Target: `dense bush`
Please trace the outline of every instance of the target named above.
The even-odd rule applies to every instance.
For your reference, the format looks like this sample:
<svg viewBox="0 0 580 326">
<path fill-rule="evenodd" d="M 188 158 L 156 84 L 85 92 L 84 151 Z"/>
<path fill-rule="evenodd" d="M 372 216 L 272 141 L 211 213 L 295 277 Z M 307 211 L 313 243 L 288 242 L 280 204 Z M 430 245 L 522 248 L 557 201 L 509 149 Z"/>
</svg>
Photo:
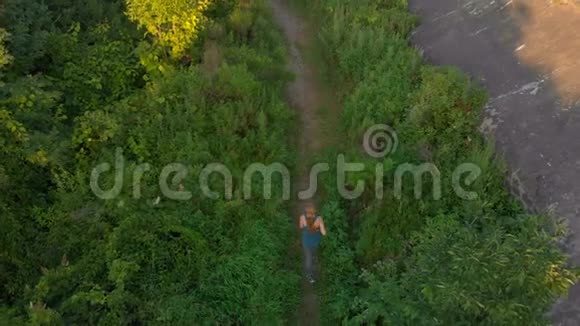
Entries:
<svg viewBox="0 0 580 326">
<path fill-rule="evenodd" d="M 281 323 L 297 302 L 298 274 L 286 260 L 292 227 L 281 200 L 242 202 L 239 188 L 244 169 L 252 162 L 284 162 L 292 166 L 292 154 L 287 137 L 294 118 L 281 97 L 287 79 L 284 42 L 261 1 L 205 1 L 193 7 L 188 1 L 128 1 L 127 9 L 122 1 L 63 1 L 9 0 L 1 5 L 0 66 L 3 70 L 0 92 L 0 283 L 0 324 L 203 324 L 211 321 L 224 324 Z M 113 201 L 97 199 L 88 186 L 92 168 L 102 162 L 114 163 L 118 148 L 124 157 L 124 188 Z M 231 168 L 235 182 L 233 201 L 205 199 L 197 185 L 197 175 L 206 164 L 220 162 Z M 191 172 L 181 185 L 194 194 L 190 201 L 174 201 L 160 197 L 159 176 L 162 168 L 168 163 L 183 163 Z M 148 163 L 152 169 L 143 176 L 139 199 L 133 199 L 132 174 L 141 163 Z M 103 175 L 100 186 L 105 189 L 114 182 L 112 173 Z M 213 189 L 223 191 L 223 180 L 211 180 Z M 125 16 L 124 11 L 144 29 L 139 31 Z M 175 17 L 176 28 L 168 30 L 166 25 Z M 244 14 L 243 27 L 237 23 L 240 13 Z M 209 43 L 216 51 L 208 53 Z M 208 68 L 210 59 L 217 64 Z"/>
</svg>

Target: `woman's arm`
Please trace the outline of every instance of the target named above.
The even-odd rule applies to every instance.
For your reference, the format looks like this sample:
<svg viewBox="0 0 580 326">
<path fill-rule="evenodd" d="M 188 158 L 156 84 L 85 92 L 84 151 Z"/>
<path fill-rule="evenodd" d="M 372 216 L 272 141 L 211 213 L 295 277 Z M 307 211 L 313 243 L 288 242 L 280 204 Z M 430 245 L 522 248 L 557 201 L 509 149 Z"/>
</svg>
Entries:
<svg viewBox="0 0 580 326">
<path fill-rule="evenodd" d="M 307 224 L 306 219 L 304 215 L 301 215 L 299 219 L 299 228 L 302 229 L 307 226 Z"/>
<path fill-rule="evenodd" d="M 319 217 L 319 223 L 320 231 L 323 236 L 326 236 L 327 232 L 324 222 L 323 218 L 321 217 Z"/>
</svg>

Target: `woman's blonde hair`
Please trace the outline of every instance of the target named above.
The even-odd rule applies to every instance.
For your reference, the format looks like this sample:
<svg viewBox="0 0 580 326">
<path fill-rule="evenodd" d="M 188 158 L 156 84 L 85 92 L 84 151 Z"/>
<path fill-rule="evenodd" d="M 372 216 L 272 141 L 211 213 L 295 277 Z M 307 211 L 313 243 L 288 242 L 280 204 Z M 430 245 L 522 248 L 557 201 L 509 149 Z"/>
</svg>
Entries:
<svg viewBox="0 0 580 326">
<path fill-rule="evenodd" d="M 307 226 L 310 232 L 314 232 L 316 231 L 314 223 L 315 221 L 316 213 L 316 209 L 314 205 L 315 204 L 310 203 L 306 205 L 305 212 L 305 217 L 307 222 Z"/>
</svg>

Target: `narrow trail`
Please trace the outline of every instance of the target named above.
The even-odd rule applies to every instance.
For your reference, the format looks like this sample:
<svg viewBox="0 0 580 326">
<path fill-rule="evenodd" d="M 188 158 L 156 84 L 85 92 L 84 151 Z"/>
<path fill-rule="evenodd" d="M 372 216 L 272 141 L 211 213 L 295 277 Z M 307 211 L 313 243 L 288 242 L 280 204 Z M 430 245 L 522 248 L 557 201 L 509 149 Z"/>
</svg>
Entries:
<svg viewBox="0 0 580 326">
<path fill-rule="evenodd" d="M 337 106 L 333 100 L 332 93 L 324 84 L 313 60 L 309 60 L 307 53 L 312 53 L 316 46 L 314 41 L 316 34 L 311 28 L 305 18 L 301 17 L 289 4 L 287 0 L 271 0 L 270 2 L 274 18 L 284 33 L 287 41 L 289 52 L 289 67 L 296 78 L 287 86 L 287 99 L 290 106 L 297 111 L 299 118 L 299 125 L 296 136 L 298 151 L 297 169 L 294 181 L 294 193 L 308 188 L 309 182 L 309 168 L 314 158 L 318 154 L 326 147 L 336 143 L 336 128 L 338 121 Z M 302 301 L 295 317 L 296 323 L 300 325 L 320 325 L 319 301 L 316 291 L 316 285 L 312 286 L 303 277 L 302 284 Z M 296 199 L 292 206 L 292 215 L 296 220 L 296 242 L 292 249 L 301 252 L 300 235 L 298 228 L 297 218 L 308 202 Z M 316 198 L 309 202 L 318 202 Z"/>
</svg>

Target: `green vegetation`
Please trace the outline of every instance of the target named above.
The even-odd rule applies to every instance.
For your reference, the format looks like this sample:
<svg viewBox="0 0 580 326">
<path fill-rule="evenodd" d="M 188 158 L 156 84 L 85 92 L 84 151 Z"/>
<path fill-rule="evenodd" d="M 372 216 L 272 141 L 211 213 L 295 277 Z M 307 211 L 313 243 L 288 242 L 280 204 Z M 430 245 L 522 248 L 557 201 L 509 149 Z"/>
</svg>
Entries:
<svg viewBox="0 0 580 326">
<path fill-rule="evenodd" d="M 280 323 L 295 306 L 299 287 L 295 264 L 285 262 L 293 229 L 283 201 L 243 200 L 236 189 L 233 201 L 204 199 L 195 185 L 200 169 L 210 162 L 222 162 L 232 169 L 236 182 L 250 162 L 293 162 L 287 139 L 294 119 L 282 99 L 282 89 L 288 79 L 284 66 L 286 52 L 282 38 L 270 20 L 268 9 L 262 1 L 149 1 L 7 0 L 2 3 L 0 39 L 0 243 L 0 324 L 197 324 L 213 321 L 223 324 Z M 103 162 L 115 163 L 116 147 L 123 150 L 125 186 L 115 201 L 102 201 L 93 195 L 88 184 L 92 168 Z M 191 201 L 160 200 L 157 205 L 159 172 L 168 163 L 182 163 L 191 169 L 182 186 L 194 193 Z M 149 163 L 152 170 L 144 174 L 140 200 L 133 199 L 132 176 L 138 164 Z M 101 188 L 113 182 L 113 172 L 102 175 Z M 224 186 L 216 176 L 214 190 Z"/>
<path fill-rule="evenodd" d="M 505 171 L 477 131 L 480 112 L 486 100 L 484 93 L 454 68 L 426 66 L 417 51 L 410 46 L 407 37 L 418 21 L 408 13 L 406 0 L 391 1 L 373 0 L 317 0 L 303 2 L 322 24 L 320 38 L 327 66 L 336 68 L 328 73 L 344 103 L 342 126 L 350 142 L 338 150 L 346 154 L 349 162 L 365 162 L 372 172 L 376 163 L 383 163 L 385 196 L 382 200 L 375 199 L 375 173 L 352 174 L 347 180 L 353 187 L 358 180 L 365 180 L 367 186 L 362 196 L 355 201 L 345 201 L 335 190 L 336 179 L 329 176 L 325 182 L 328 195 L 323 213 L 332 236 L 323 244 L 322 261 L 323 280 L 321 297 L 324 320 L 329 323 L 400 325 L 523 325 L 547 324 L 545 315 L 552 303 L 567 290 L 577 275 L 565 268 L 565 259 L 556 247 L 561 233 L 546 217 L 528 215 L 510 195 L 503 183 Z M 415 198 L 412 177 L 405 177 L 401 199 L 396 199 L 393 178 L 397 167 L 404 163 L 420 164 L 424 162 L 435 163 L 442 175 L 442 199 L 433 200 L 430 177 L 423 178 L 424 193 L 420 200 Z M 398 131 L 400 143 L 397 152 L 377 161 L 371 159 L 361 148 L 364 131 L 376 124 L 388 124 Z M 478 193 L 480 197 L 470 202 L 455 195 L 452 185 L 452 173 L 460 163 L 474 163 L 482 169 L 481 177 L 472 184 L 462 184 L 465 188 Z"/>
<path fill-rule="evenodd" d="M 52 0 L 4 0 L 0 8 L 0 325 L 243 324 L 283 325 L 296 308 L 300 289 L 299 262 L 287 260 L 295 238 L 287 206 L 277 193 L 273 200 L 243 199 L 242 184 L 243 171 L 253 162 L 295 164 L 290 135 L 295 133 L 294 116 L 282 99 L 283 89 L 290 77 L 285 68 L 287 50 L 263 0 Z M 340 120 L 346 139 L 341 147 L 320 157 L 332 163 L 340 151 L 352 162 L 365 162 L 372 170 L 348 175 L 349 186 L 363 179 L 367 185 L 361 198 L 350 201 L 339 196 L 335 176 L 325 174 L 325 202 L 322 212 L 330 234 L 323 243 L 320 290 L 323 318 L 328 324 L 431 325 L 545 325 L 545 311 L 577 278 L 556 246 L 562 232 L 545 217 L 528 215 L 504 188 L 504 169 L 476 130 L 486 94 L 455 69 L 427 66 L 406 39 L 418 20 L 407 12 L 406 0 L 302 0 L 322 24 L 320 38 L 329 77 L 345 106 Z M 411 177 L 405 177 L 401 199 L 395 198 L 394 172 L 401 163 L 435 163 L 442 175 L 442 197 L 435 200 L 430 178 L 423 179 L 425 194 L 416 200 Z M 102 162 L 113 163 L 122 152 L 124 188 L 114 200 L 99 200 L 90 188 L 91 170 Z M 208 199 L 199 188 L 197 177 L 207 163 L 222 162 L 234 173 L 233 198 Z M 399 150 L 377 161 L 360 149 L 364 132 L 378 123 L 391 125 L 399 134 Z M 158 179 L 164 166 L 179 162 L 190 169 L 184 181 L 170 177 L 170 188 L 191 190 L 193 198 L 179 201 L 162 198 Z M 481 167 L 481 178 L 462 186 L 480 195 L 473 200 L 463 200 L 454 193 L 452 175 L 459 164 L 468 162 Z M 375 197 L 376 174 L 372 172 L 377 163 L 382 164 L 385 199 Z M 133 188 L 134 173 L 148 163 L 140 188 Z M 210 178 L 211 188 L 224 195 L 223 177 Z M 98 183 L 107 190 L 116 182 L 111 170 Z"/>
</svg>

